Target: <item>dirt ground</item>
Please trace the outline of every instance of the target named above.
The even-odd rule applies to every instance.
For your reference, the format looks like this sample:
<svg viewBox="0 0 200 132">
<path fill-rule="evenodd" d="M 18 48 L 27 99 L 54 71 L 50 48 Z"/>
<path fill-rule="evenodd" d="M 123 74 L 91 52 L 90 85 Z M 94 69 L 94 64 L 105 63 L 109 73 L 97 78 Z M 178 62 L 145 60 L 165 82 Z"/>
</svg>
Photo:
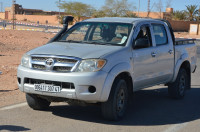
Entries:
<svg viewBox="0 0 200 132">
<path fill-rule="evenodd" d="M 2 73 L 0 76 L 0 107 L 9 105 L 17 103 L 24 102 L 25 98 L 24 93 L 20 92 L 18 89 L 16 76 L 17 72 L 17 67 L 20 63 L 21 58 L 24 53 L 34 48 L 42 45 L 49 41 L 54 35 L 54 34 L 38 32 L 28 31 L 22 31 L 4 30 L 0 30 L 0 70 Z"/>
<path fill-rule="evenodd" d="M 25 100 L 25 94 L 19 91 L 17 85 L 17 67 L 20 63 L 21 58 L 24 53 L 34 48 L 42 45 L 48 42 L 55 34 L 39 32 L 29 31 L 22 31 L 4 30 L 0 30 L 0 70 L 2 73 L 0 76 L 0 107 L 6 106 L 18 103 L 24 102 Z M 188 33 L 176 33 L 174 34 L 178 37 L 196 38 L 200 38 L 200 35 L 188 35 Z"/>
<path fill-rule="evenodd" d="M 174 35 L 175 33 L 175 37 L 180 38 L 178 37 L 189 38 L 196 39 L 194 38 L 199 39 L 200 39 L 200 35 L 191 35 L 187 32 L 175 32 Z"/>
</svg>

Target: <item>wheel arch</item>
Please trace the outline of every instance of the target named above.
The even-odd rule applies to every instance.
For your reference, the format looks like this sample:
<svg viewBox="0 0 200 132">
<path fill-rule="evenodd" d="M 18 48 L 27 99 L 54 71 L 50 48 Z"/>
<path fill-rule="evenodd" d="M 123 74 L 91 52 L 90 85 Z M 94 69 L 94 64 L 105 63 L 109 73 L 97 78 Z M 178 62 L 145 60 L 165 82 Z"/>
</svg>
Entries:
<svg viewBox="0 0 200 132">
<path fill-rule="evenodd" d="M 188 76 L 189 82 L 189 88 L 191 88 L 191 67 L 189 61 L 184 61 L 186 62 L 183 62 L 180 68 L 181 68 L 185 69 Z"/>
<path fill-rule="evenodd" d="M 133 94 L 133 83 L 132 78 L 129 72 L 123 72 L 119 74 L 118 74 L 115 79 L 120 78 L 120 79 L 124 79 L 126 82 L 128 86 L 128 91 L 130 96 L 131 95 Z"/>
<path fill-rule="evenodd" d="M 104 84 L 104 85 L 101 95 L 100 100 L 103 102 L 107 101 L 110 94 L 111 89 L 114 82 L 117 78 L 121 78 L 121 79 L 123 78 L 126 82 L 128 84 L 128 88 L 129 92 L 133 92 L 133 85 L 132 78 L 130 70 L 131 70 L 131 66 L 127 63 L 121 63 L 115 66 L 115 67 L 111 69 L 108 75 Z"/>
<path fill-rule="evenodd" d="M 179 67 L 176 67 L 175 74 L 172 82 L 174 82 L 176 80 L 178 73 L 181 68 L 185 69 L 189 78 L 189 84 L 191 84 L 191 69 L 190 62 L 187 60 L 186 60 L 183 62 L 182 63 Z"/>
</svg>

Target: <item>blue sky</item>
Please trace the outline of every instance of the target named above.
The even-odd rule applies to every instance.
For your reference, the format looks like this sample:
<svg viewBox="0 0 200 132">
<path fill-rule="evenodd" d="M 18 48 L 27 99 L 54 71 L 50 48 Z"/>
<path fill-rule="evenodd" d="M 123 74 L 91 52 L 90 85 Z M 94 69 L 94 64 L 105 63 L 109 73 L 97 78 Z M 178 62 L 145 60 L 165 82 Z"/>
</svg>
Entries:
<svg viewBox="0 0 200 132">
<path fill-rule="evenodd" d="M 16 0 L 17 3 L 22 5 L 24 9 L 25 8 L 36 9 L 41 9 L 47 11 L 57 11 L 59 10 L 55 4 L 57 0 Z M 199 6 L 200 8 L 200 0 L 172 0 L 172 4 L 171 4 L 175 11 L 176 10 L 183 10 L 185 9 L 185 5 L 190 5 L 195 4 Z M 92 5 L 94 8 L 98 9 L 103 5 L 104 5 L 105 0 L 62 0 L 67 2 L 69 1 L 74 2 L 76 1 L 81 2 Z M 140 0 L 141 3 L 140 10 L 141 11 L 147 11 L 147 1 L 149 0 Z M 7 7 L 11 6 L 12 2 L 12 0 L 0 0 L 0 2 L 3 2 L 3 6 L 6 7 Z M 154 4 L 160 0 L 151 0 L 151 6 L 152 10 L 156 10 Z M 128 0 L 129 2 L 134 4 L 134 6 L 138 7 L 138 2 L 139 0 Z M 165 5 L 167 0 L 162 0 L 163 2 L 164 9 L 165 9 Z"/>
</svg>

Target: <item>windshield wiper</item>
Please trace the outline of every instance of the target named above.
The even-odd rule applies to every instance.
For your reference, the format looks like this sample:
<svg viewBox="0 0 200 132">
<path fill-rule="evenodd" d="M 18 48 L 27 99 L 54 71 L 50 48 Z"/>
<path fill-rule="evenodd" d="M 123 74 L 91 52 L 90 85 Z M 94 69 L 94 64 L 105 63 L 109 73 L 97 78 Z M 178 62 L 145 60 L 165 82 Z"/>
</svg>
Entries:
<svg viewBox="0 0 200 132">
<path fill-rule="evenodd" d="M 113 45 L 113 43 L 109 43 L 105 42 L 106 43 L 102 42 L 92 41 L 83 41 L 81 42 L 91 44 L 104 45 Z"/>
<path fill-rule="evenodd" d="M 94 44 L 99 44 L 99 42 L 93 41 L 82 41 L 83 43 Z"/>
<path fill-rule="evenodd" d="M 59 42 L 63 42 L 76 43 L 82 43 L 82 41 L 70 40 L 59 40 Z"/>
<path fill-rule="evenodd" d="M 63 42 L 76 43 L 85 43 L 89 44 L 102 45 L 116 45 L 116 44 L 105 42 L 91 41 L 83 41 L 69 40 L 60 40 L 57 42 Z"/>
</svg>

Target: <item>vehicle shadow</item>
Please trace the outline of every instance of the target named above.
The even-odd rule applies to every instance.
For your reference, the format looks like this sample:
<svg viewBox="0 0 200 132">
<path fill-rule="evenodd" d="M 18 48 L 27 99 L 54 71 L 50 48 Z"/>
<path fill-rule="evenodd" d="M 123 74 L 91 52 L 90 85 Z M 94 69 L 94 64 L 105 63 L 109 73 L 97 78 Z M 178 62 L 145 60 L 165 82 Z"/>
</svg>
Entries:
<svg viewBox="0 0 200 132">
<path fill-rule="evenodd" d="M 193 88 L 187 91 L 186 95 L 183 99 L 179 100 L 170 99 L 168 96 L 167 88 L 162 88 L 158 89 L 151 90 L 153 89 L 142 90 L 134 93 L 133 101 L 128 110 L 124 119 L 116 122 L 114 121 L 106 121 L 101 117 L 101 113 L 100 106 L 89 106 L 85 107 L 75 106 L 51 106 L 50 110 L 54 115 L 59 116 L 65 118 L 69 118 L 71 119 L 85 121 L 99 123 L 103 124 L 122 125 L 131 126 L 129 125 L 141 126 L 146 125 L 144 126 L 160 125 L 175 124 L 187 122 L 195 120 L 200 119 L 200 88 Z"/>
<path fill-rule="evenodd" d="M 7 131 L 15 131 L 13 132 L 20 131 L 26 131 L 31 130 L 31 129 L 20 126 L 8 125 L 0 125 L 0 131 L 6 130 Z"/>
</svg>

